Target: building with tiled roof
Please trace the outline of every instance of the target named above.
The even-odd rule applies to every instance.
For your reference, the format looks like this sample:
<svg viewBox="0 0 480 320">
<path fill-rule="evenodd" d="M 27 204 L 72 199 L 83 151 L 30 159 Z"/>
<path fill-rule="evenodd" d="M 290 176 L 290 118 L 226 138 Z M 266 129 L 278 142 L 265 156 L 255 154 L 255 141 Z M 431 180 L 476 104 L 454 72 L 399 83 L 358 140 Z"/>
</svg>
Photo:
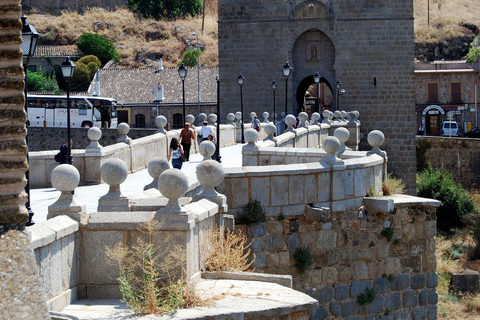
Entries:
<svg viewBox="0 0 480 320">
<path fill-rule="evenodd" d="M 75 60 L 80 57 L 84 55 L 78 48 L 76 45 L 37 45 L 34 56 L 30 58 L 28 66 L 28 70 L 36 72 L 43 70 L 49 73 L 53 72 L 56 69 L 60 70 L 60 64 L 64 61 L 67 56 L 69 56 Z"/>
<path fill-rule="evenodd" d="M 127 122 L 132 127 L 155 127 L 155 119 L 157 115 L 165 115 L 173 128 L 182 127 L 183 110 L 182 81 L 178 74 L 178 68 L 168 67 L 159 72 L 149 68 L 125 69 L 100 69 L 98 73 L 98 79 L 100 90 L 98 96 L 114 98 L 124 105 L 118 107 L 118 122 Z M 201 68 L 191 67 L 188 71 L 185 81 L 185 98 L 186 114 L 192 114 L 198 117 L 199 101 L 200 101 L 200 113 L 216 113 L 217 91 L 217 81 L 218 67 L 199 67 Z M 155 90 L 160 83 L 163 89 L 163 101 L 156 100 Z M 198 83 L 200 87 L 200 100 L 198 97 Z M 201 76 L 198 78 L 198 71 Z"/>
</svg>

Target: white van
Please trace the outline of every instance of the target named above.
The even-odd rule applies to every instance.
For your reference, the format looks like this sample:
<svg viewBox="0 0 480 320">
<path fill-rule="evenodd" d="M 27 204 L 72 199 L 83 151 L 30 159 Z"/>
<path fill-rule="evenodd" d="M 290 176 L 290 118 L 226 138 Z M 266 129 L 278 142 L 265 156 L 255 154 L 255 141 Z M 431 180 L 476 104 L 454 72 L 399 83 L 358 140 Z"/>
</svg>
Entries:
<svg viewBox="0 0 480 320">
<path fill-rule="evenodd" d="M 459 131 L 458 123 L 454 121 L 444 121 L 442 125 L 441 131 L 441 135 L 446 136 L 458 136 L 458 129 Z"/>
</svg>

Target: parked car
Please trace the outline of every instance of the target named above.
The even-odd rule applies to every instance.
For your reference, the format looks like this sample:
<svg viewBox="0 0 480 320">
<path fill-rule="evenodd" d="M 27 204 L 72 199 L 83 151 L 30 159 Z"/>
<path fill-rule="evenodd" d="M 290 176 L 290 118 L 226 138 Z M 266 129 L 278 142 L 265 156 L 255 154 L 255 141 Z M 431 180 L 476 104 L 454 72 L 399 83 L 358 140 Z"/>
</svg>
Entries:
<svg viewBox="0 0 480 320">
<path fill-rule="evenodd" d="M 480 127 L 476 127 L 472 129 L 464 135 L 465 137 L 474 138 L 480 138 Z"/>
<path fill-rule="evenodd" d="M 457 136 L 458 134 L 459 127 L 457 122 L 453 121 L 444 121 L 441 128 L 441 132 L 440 130 L 442 136 Z"/>
</svg>

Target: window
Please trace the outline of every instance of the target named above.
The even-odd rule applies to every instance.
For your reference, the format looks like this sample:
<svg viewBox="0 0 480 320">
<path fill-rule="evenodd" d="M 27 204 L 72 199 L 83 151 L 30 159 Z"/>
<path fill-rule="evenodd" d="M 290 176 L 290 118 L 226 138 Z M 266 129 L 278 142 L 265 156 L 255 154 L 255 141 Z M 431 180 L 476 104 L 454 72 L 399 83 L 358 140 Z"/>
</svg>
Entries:
<svg viewBox="0 0 480 320">
<path fill-rule="evenodd" d="M 182 128 L 184 124 L 183 123 L 183 114 L 177 113 L 173 115 L 173 129 L 177 129 Z"/>
<path fill-rule="evenodd" d="M 429 85 L 428 83 L 427 98 L 427 102 L 429 103 L 433 103 L 438 102 L 438 84 L 434 83 L 430 83 Z"/>
<path fill-rule="evenodd" d="M 454 103 L 462 103 L 461 87 L 461 83 L 451 83 L 451 102 Z"/>
<path fill-rule="evenodd" d="M 135 127 L 138 128 L 144 128 L 145 126 L 145 115 L 143 114 L 139 114 L 135 115 Z"/>
</svg>

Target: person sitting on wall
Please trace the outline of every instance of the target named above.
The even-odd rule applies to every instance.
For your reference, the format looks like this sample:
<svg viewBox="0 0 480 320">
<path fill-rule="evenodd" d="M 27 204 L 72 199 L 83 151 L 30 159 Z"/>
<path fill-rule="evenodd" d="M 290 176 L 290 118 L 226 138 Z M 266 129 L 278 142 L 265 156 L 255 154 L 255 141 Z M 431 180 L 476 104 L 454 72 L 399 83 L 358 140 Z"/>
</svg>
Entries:
<svg viewBox="0 0 480 320">
<path fill-rule="evenodd" d="M 71 139 L 69 143 L 68 139 L 61 147 L 60 150 L 60 156 L 59 163 L 62 164 L 70 163 L 68 160 L 69 149 L 72 143 L 72 141 Z M 70 158 L 72 157 L 70 154 Z"/>
<path fill-rule="evenodd" d="M 208 122 L 204 120 L 202 128 L 200 129 L 199 136 L 202 140 L 202 141 L 209 140 L 211 141 L 214 140 L 214 133 L 212 129 L 208 126 Z"/>
</svg>

